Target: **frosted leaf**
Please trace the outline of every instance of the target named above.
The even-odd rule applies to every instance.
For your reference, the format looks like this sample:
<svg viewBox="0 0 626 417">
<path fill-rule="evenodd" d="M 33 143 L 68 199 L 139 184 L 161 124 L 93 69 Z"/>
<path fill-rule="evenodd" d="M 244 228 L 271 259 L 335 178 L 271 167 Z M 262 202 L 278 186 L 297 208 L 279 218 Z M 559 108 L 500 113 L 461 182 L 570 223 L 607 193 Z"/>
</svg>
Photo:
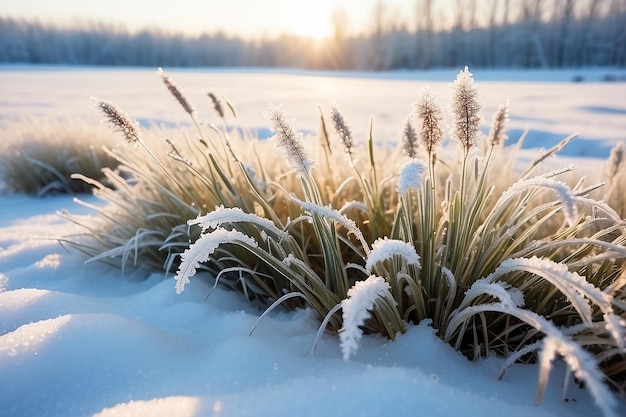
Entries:
<svg viewBox="0 0 626 417">
<path fill-rule="evenodd" d="M 587 298 L 599 307 L 604 312 L 610 311 L 611 307 L 611 297 L 594 286 L 583 277 L 575 273 L 569 271 L 566 265 L 561 263 L 557 263 L 551 260 L 542 258 L 533 257 L 529 258 L 512 258 L 504 260 L 496 269 L 496 270 L 485 279 L 492 282 L 499 277 L 509 272 L 518 271 L 526 271 L 540 276 L 551 283 L 563 293 L 577 311 L 584 322 L 588 324 L 592 323 L 591 308 L 589 304 L 584 298 Z"/>
<path fill-rule="evenodd" d="M 390 286 L 383 278 L 373 275 L 365 280 L 356 282 L 354 286 L 348 290 L 346 299 L 341 302 L 343 313 L 343 325 L 339 332 L 340 342 L 344 360 L 349 360 L 351 354 L 357 353 L 359 342 L 363 334 L 361 327 L 370 316 L 370 310 L 373 309 L 376 300 L 388 296 Z"/>
<path fill-rule="evenodd" d="M 552 362 L 556 355 L 560 355 L 578 379 L 582 380 L 590 391 L 597 405 L 603 412 L 605 416 L 610 417 L 616 416 L 614 410 L 616 402 L 610 391 L 603 383 L 604 376 L 598 366 L 594 357 L 577 343 L 556 327 L 552 321 L 532 311 L 505 305 L 501 302 L 497 302 L 471 306 L 455 310 L 450 317 L 444 340 L 449 341 L 460 325 L 468 320 L 473 316 L 485 312 L 497 312 L 510 315 L 517 318 L 546 335 L 541 341 L 542 347 L 539 357 L 539 378 L 537 390 L 537 402 L 541 401 L 545 391 Z M 528 345 L 528 351 L 536 349 L 537 345 Z"/>
<path fill-rule="evenodd" d="M 195 274 L 197 269 L 201 263 L 209 261 L 210 257 L 219 246 L 226 243 L 243 243 L 253 247 L 258 246 L 255 240 L 236 230 L 228 230 L 219 228 L 214 231 L 203 235 L 186 249 L 181 256 L 181 263 L 175 276 L 176 284 L 176 291 L 179 295 L 184 289 L 185 285 L 190 282 L 189 278 Z"/>
<path fill-rule="evenodd" d="M 537 187 L 551 189 L 561 201 L 569 225 L 573 225 L 578 215 L 576 204 L 577 197 L 574 196 L 570 188 L 565 183 L 541 176 L 527 179 L 523 179 L 515 183 L 505 192 L 501 196 L 494 209 L 496 211 L 500 209 L 504 203 L 517 194 L 531 188 Z"/>
<path fill-rule="evenodd" d="M 379 238 L 372 244 L 372 250 L 367 259 L 365 267 L 369 272 L 376 264 L 392 258 L 395 256 L 399 256 L 403 258 L 407 264 L 411 264 L 419 268 L 420 266 L 420 258 L 412 244 L 398 240 L 385 238 L 383 239 Z"/>
<path fill-rule="evenodd" d="M 470 288 L 466 291 L 465 296 L 460 306 L 462 308 L 467 305 L 471 304 L 471 302 L 481 295 L 489 295 L 500 300 L 500 301 L 504 307 L 520 307 L 524 305 L 523 293 L 518 289 L 503 282 L 491 282 L 487 279 L 483 278 L 474 282 Z"/>
<path fill-rule="evenodd" d="M 347 229 L 350 233 L 354 234 L 361 244 L 366 252 L 369 252 L 369 247 L 361 230 L 360 230 L 355 222 L 331 207 L 321 206 L 313 203 L 300 200 L 292 196 L 292 200 L 299 204 L 303 210 L 307 211 L 312 214 L 320 215 L 338 223 Z"/>
<path fill-rule="evenodd" d="M 406 162 L 401 168 L 400 175 L 397 184 L 396 192 L 403 194 L 408 193 L 410 189 L 419 189 L 422 185 L 422 174 L 427 168 L 427 164 L 419 159 L 414 158 Z"/>
<path fill-rule="evenodd" d="M 611 336 L 616 342 L 620 349 L 624 349 L 626 344 L 626 321 L 621 317 L 615 314 L 607 313 L 609 314 L 604 314 L 605 327 Z"/>
<path fill-rule="evenodd" d="M 224 224 L 239 223 L 246 223 L 256 225 L 263 231 L 269 231 L 278 236 L 284 237 L 285 233 L 281 230 L 270 220 L 251 213 L 247 213 L 237 207 L 231 208 L 226 208 L 222 205 L 215 208 L 215 210 L 205 215 L 199 215 L 197 218 L 186 221 L 188 225 L 199 225 L 204 232 L 208 229 L 214 229 Z"/>
<path fill-rule="evenodd" d="M 595 199 L 578 196 L 573 197 L 577 203 L 583 204 L 594 208 L 600 212 L 602 212 L 612 221 L 616 224 L 624 224 L 625 222 L 616 211 L 605 202 L 601 200 L 595 200 Z"/>
<path fill-rule="evenodd" d="M 575 342 L 564 337 L 560 337 L 555 335 L 549 335 L 543 339 L 543 346 L 539 356 L 540 374 L 538 388 L 538 400 L 540 401 L 546 386 L 552 361 L 557 354 L 560 355 L 574 374 L 577 379 L 585 382 L 585 386 L 591 393 L 597 406 L 601 409 L 604 415 L 608 417 L 616 416 L 614 409 L 617 404 L 615 399 L 611 393 L 603 383 L 604 375 L 598 366 L 594 357 Z"/>
</svg>

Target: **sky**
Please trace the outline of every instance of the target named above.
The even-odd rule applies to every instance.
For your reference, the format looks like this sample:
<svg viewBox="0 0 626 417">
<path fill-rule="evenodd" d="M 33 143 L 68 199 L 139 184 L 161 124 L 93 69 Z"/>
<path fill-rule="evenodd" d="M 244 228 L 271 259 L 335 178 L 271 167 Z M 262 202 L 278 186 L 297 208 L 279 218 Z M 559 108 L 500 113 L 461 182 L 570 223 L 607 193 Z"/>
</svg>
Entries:
<svg viewBox="0 0 626 417">
<path fill-rule="evenodd" d="M 250 38 L 288 33 L 321 38 L 333 34 L 332 17 L 335 10 L 345 10 L 349 23 L 349 32 L 360 31 L 371 15 L 377 0 L 178 0 L 174 1 L 128 0 L 89 1 L 79 0 L 0 0 L 0 16 L 34 19 L 47 23 L 70 24 L 87 21 L 99 21 L 123 25 L 133 31 L 148 28 L 159 28 L 194 35 L 205 32 L 221 31 L 228 34 Z M 397 13 L 406 13 L 414 2 L 410 0 L 386 0 L 385 3 Z"/>
</svg>

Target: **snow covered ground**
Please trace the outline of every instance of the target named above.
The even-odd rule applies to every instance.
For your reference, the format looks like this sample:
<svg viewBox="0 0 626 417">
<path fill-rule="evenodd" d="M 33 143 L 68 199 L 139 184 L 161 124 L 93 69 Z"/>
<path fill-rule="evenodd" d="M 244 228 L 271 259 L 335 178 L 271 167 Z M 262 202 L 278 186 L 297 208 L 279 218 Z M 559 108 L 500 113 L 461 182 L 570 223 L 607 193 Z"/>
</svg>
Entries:
<svg viewBox="0 0 626 417">
<path fill-rule="evenodd" d="M 269 103 L 283 104 L 289 117 L 295 118 L 300 129 L 311 132 L 317 130 L 319 117 L 318 104 L 328 114 L 330 100 L 335 100 L 351 125 L 356 137 L 365 140 L 371 115 L 373 117 L 375 140 L 398 142 L 406 118 L 421 89 L 427 85 L 437 94 L 443 107 L 449 102 L 449 85 L 455 78 L 457 70 L 441 70 L 421 72 L 356 73 L 347 72 L 336 75 L 320 72 L 254 70 L 165 69 L 195 105 L 201 122 L 217 122 L 206 94 L 208 91 L 225 96 L 236 106 L 241 120 L 264 137 L 270 136 L 263 114 Z M 523 71 L 475 70 L 474 75 L 484 106 L 485 126 L 489 126 L 492 115 L 501 104 L 510 99 L 510 138 L 515 141 L 527 127 L 530 132 L 525 144 L 527 148 L 550 147 L 574 132 L 580 135 L 563 153 L 569 156 L 608 156 L 610 149 L 617 141 L 626 140 L 626 82 L 601 82 L 605 78 L 626 80 L 626 69 L 603 69 Z M 100 117 L 89 97 L 95 96 L 111 100 L 140 123 L 189 124 L 188 117 L 162 84 L 155 70 L 140 69 L 62 68 L 0 66 L 0 84 L 2 91 L 0 102 L 0 118 L 15 118 L 25 113 L 58 117 L 88 117 L 97 121 Z M 582 77 L 583 82 L 573 83 L 575 77 Z"/>
<path fill-rule="evenodd" d="M 343 361 L 338 338 L 327 335 L 322 338 L 314 356 L 310 355 L 318 324 L 309 311 L 271 314 L 250 337 L 249 333 L 260 313 L 231 292 L 218 290 L 208 301 L 203 300 L 211 285 L 210 279 L 195 279 L 181 295 L 175 294 L 173 278 L 141 271 L 124 274 L 103 264 L 85 264 L 82 257 L 65 251 L 54 239 L 78 231 L 54 213 L 68 207 L 73 213 L 89 214 L 65 196 L 40 199 L 19 195 L 0 195 L 0 415 L 5 416 L 156 416 L 179 417 L 202 416 L 503 416 L 591 416 L 600 414 L 588 393 L 571 383 L 563 399 L 564 366 L 559 364 L 553 372 L 542 404 L 534 405 L 537 376 L 537 366 L 515 365 L 498 381 L 503 360 L 491 357 L 473 364 L 437 339 L 426 323 L 414 327 L 392 343 L 376 336 L 365 337 L 358 353 L 348 362 Z M 357 132 L 365 132 L 370 112 L 384 140 L 394 140 L 424 81 L 418 81 L 419 74 L 393 73 L 388 80 L 364 76 L 327 77 L 322 74 L 182 71 L 170 73 L 209 118 L 209 105 L 202 96 L 207 89 L 226 95 L 238 106 L 243 120 L 256 129 L 266 126 L 260 114 L 268 101 L 281 102 L 303 129 L 316 129 L 317 103 L 327 106 L 328 99 L 336 98 Z M 498 104 L 510 97 L 513 130 L 528 127 L 544 134 L 537 146 L 578 130 L 583 138 L 571 156 L 606 156 L 610 145 L 626 138 L 626 83 L 570 83 L 571 74 L 562 72 L 558 81 L 522 80 L 520 74 L 510 73 L 506 81 L 482 81 L 480 70 L 476 74 L 486 107 L 487 122 Z M 32 113 L 82 117 L 94 113 L 88 96 L 110 98 L 137 119 L 174 123 L 186 119 L 153 73 L 143 70 L 42 70 L 3 68 L 0 72 L 2 118 Z M 422 74 L 445 103 L 454 70 L 441 75 Z M 617 70 L 582 73 L 587 81 Z M 626 415 L 626 402 L 621 400 L 618 415 Z M 493 79 L 501 79 L 507 73 L 492 73 Z M 578 159 L 594 166 L 597 159 Z"/>
</svg>

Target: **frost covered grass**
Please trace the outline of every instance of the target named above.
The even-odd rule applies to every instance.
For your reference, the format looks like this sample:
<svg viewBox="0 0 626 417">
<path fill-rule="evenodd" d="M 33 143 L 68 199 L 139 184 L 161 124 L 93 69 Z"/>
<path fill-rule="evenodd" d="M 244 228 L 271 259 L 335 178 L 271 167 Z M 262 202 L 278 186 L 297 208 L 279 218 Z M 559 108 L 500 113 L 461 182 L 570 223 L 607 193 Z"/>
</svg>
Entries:
<svg viewBox="0 0 626 417">
<path fill-rule="evenodd" d="M 91 190 L 91 186 L 83 181 L 72 179 L 71 175 L 77 173 L 93 178 L 102 179 L 101 171 L 105 168 L 114 169 L 118 164 L 117 159 L 105 152 L 101 146 L 113 146 L 117 141 L 108 130 L 94 127 L 92 123 L 78 120 L 60 120 L 49 118 L 24 117 L 16 120 L 4 120 L 0 126 L 0 135 L 2 139 L 0 146 L 0 189 L 4 188 L 5 192 L 16 192 L 32 194 L 40 196 L 53 193 L 83 193 Z"/>
<path fill-rule="evenodd" d="M 339 333 L 345 359 L 356 353 L 363 333 L 379 333 L 392 340 L 412 323 L 430 320 L 439 337 L 474 360 L 494 352 L 513 360 L 540 361 L 537 399 L 541 399 L 555 354 L 563 358 L 578 380 L 587 386 L 605 415 L 614 415 L 612 395 L 607 386 L 623 391 L 625 382 L 626 284 L 626 232 L 623 205 L 625 167 L 618 147 L 607 164 L 607 184 L 587 185 L 571 167 L 545 172 L 542 162 L 565 147 L 570 137 L 524 166 L 516 159 L 519 145 L 504 148 L 508 105 L 497 110 L 488 136 L 480 132 L 482 104 L 471 73 L 465 68 L 451 85 L 452 97 L 449 109 L 454 121 L 448 136 L 458 143 L 456 154 L 440 148 L 446 132 L 442 124 L 444 111 L 433 90 L 421 91 L 404 128 L 405 138 L 398 148 L 375 144 L 371 127 L 364 146 L 358 142 L 336 103 L 331 106 L 332 135 L 322 110 L 317 141 L 308 143 L 281 106 L 270 106 L 266 114 L 274 139 L 262 143 L 250 138 L 235 116 L 218 110 L 216 95 L 208 97 L 216 113 L 216 124 L 198 121 L 198 112 L 170 77 L 161 72 L 163 82 L 194 123 L 178 144 L 167 138 L 167 146 L 140 141 L 143 150 L 117 152 L 121 170 L 104 172 L 114 188 L 89 180 L 107 203 L 93 222 L 66 215 L 87 228 L 87 238 L 71 237 L 66 241 L 96 259 L 176 270 L 176 291 L 182 292 L 199 270 L 207 272 L 220 284 L 237 290 L 269 311 L 280 305 L 290 309 L 306 306 L 314 309 L 321 323 L 320 331 Z M 114 128 L 128 132 L 118 109 L 97 101 Z"/>
</svg>

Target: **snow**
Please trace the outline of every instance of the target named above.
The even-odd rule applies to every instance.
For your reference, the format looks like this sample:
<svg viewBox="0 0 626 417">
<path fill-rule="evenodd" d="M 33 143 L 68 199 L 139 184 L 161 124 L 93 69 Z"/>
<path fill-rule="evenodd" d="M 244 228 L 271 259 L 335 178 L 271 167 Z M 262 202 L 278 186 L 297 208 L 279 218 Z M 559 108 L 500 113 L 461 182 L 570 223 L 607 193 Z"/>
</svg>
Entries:
<svg viewBox="0 0 626 417">
<path fill-rule="evenodd" d="M 209 277 L 195 276 L 180 295 L 176 295 L 174 278 L 158 273 L 120 271 L 98 262 L 85 264 L 80 255 L 67 251 L 53 239 L 79 231 L 55 213 L 64 208 L 86 216 L 90 212 L 67 196 L 38 199 L 21 195 L 0 195 L 0 408 L 3 416 L 171 416 L 416 416 L 579 416 L 600 415 L 589 393 L 570 381 L 563 401 L 564 364 L 556 360 L 542 403 L 535 405 L 539 366 L 516 364 L 498 381 L 505 359 L 492 357 L 472 363 L 440 340 L 426 322 L 412 327 L 393 342 L 369 334 L 361 339 L 358 352 L 344 362 L 339 337 L 323 334 L 313 357 L 310 353 L 319 324 L 309 309 L 288 313 L 276 309 L 249 335 L 261 312 L 244 302 L 236 293 L 219 288 L 205 301 L 213 283 Z M 259 128 L 266 125 L 261 115 L 269 100 L 284 103 L 287 112 L 298 119 L 299 128 L 316 129 L 316 104 L 335 97 L 360 138 L 367 127 L 370 112 L 374 112 L 375 125 L 391 139 L 399 131 L 422 83 L 411 73 L 399 73 L 391 80 L 290 72 L 206 72 L 169 72 L 188 93 L 214 87 L 237 104 L 242 119 Z M 88 97 L 98 95 L 112 100 L 133 117 L 175 123 L 186 119 L 155 75 L 144 70 L 42 70 L 2 68 L 0 74 L 3 95 L 0 112 L 3 118 L 26 113 L 83 116 L 93 113 Z M 530 125 L 551 137 L 580 130 L 583 138 L 575 156 L 607 156 L 609 145 L 623 139 L 626 129 L 625 84 L 550 82 L 482 82 L 481 71 L 474 71 L 478 88 L 484 93 L 485 116 L 510 97 L 512 126 Z M 449 77 L 431 83 L 434 90 L 444 93 L 456 70 Z M 621 398 L 616 414 L 626 416 L 626 402 Z M 208 104 L 191 96 L 197 106 Z M 582 159 L 591 166 L 598 161 Z"/>
<path fill-rule="evenodd" d="M 335 73 L 288 70 L 228 69 L 166 69 L 197 109 L 199 121 L 216 121 L 212 103 L 206 94 L 210 92 L 227 97 L 236 107 L 240 119 L 263 137 L 273 136 L 263 115 L 269 103 L 282 104 L 289 118 L 295 118 L 298 129 L 308 132 L 317 131 L 319 115 L 317 104 L 329 115 L 332 99 L 340 106 L 357 142 L 366 142 L 371 115 L 376 140 L 398 142 L 401 138 L 405 120 L 421 89 L 429 85 L 443 108 L 450 102 L 449 84 L 455 79 L 458 69 L 415 72 L 405 71 L 374 73 Z M 550 148 L 570 134 L 579 132 L 579 136 L 561 155 L 607 158 L 613 144 L 625 140 L 626 122 L 626 82 L 600 82 L 607 75 L 626 80 L 626 69 L 605 68 L 591 69 L 514 71 L 471 69 L 484 107 L 482 114 L 487 121 L 506 100 L 510 100 L 509 143 L 516 141 L 526 128 L 531 130 L 525 142 L 525 148 Z M 96 96 L 110 100 L 142 124 L 161 123 L 167 125 L 190 124 L 189 117 L 162 83 L 155 69 L 83 68 L 5 66 L 0 66 L 0 84 L 3 94 L 0 104 L 0 116 L 6 118 L 15 118 L 25 113 L 63 117 L 88 117 L 97 122 L 101 118 L 89 97 Z M 446 110 L 444 127 L 449 127 L 452 121 Z M 582 76 L 585 81 L 578 83 L 571 82 L 575 76 Z M 589 140 L 596 142 L 589 147 Z"/>
</svg>

